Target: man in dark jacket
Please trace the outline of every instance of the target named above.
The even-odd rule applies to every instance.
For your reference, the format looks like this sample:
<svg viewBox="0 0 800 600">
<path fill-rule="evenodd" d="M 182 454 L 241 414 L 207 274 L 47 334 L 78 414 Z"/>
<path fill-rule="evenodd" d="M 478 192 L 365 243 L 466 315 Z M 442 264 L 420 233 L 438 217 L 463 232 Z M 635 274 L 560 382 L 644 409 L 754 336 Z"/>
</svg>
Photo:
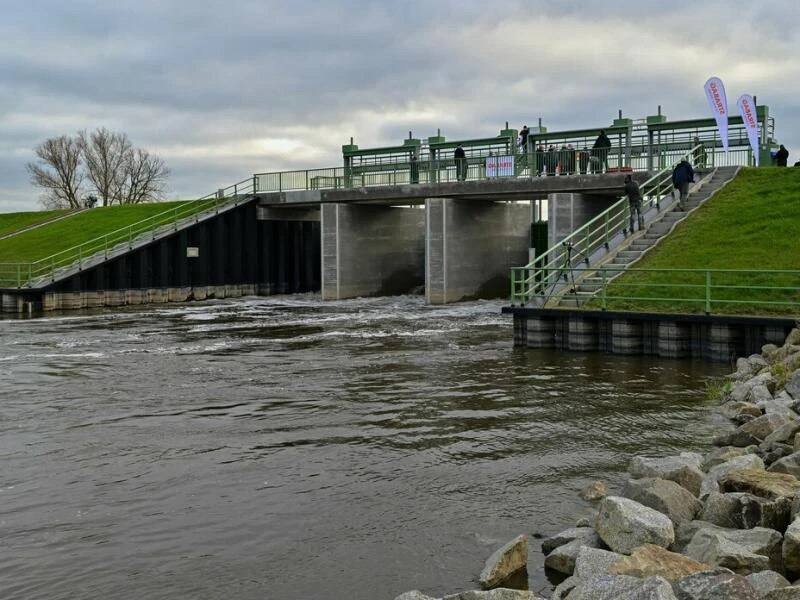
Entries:
<svg viewBox="0 0 800 600">
<path fill-rule="evenodd" d="M 601 130 L 593 146 L 592 153 L 593 156 L 597 157 L 600 167 L 601 173 L 603 170 L 608 171 L 608 158 L 609 150 L 611 147 L 611 142 L 604 130 Z"/>
<path fill-rule="evenodd" d="M 634 232 L 634 224 L 637 223 L 640 232 L 644 225 L 644 218 L 642 214 L 642 196 L 638 183 L 633 180 L 631 174 L 625 176 L 625 184 L 624 189 L 629 201 L 630 214 L 629 219 L 630 226 L 629 230 L 630 234 Z M 636 215 L 636 221 L 634 219 Z"/>
<path fill-rule="evenodd" d="M 465 181 L 467 174 L 467 164 L 465 152 L 461 144 L 458 144 L 454 152 L 454 156 L 456 169 L 457 179 L 459 181 Z"/>
<path fill-rule="evenodd" d="M 684 157 L 673 170 L 672 179 L 674 188 L 679 191 L 679 211 L 686 211 L 686 200 L 688 196 L 688 188 L 690 183 L 694 181 L 694 172 L 691 166 Z"/>
<path fill-rule="evenodd" d="M 781 144 L 778 151 L 775 156 L 776 158 L 776 163 L 778 167 L 787 167 L 789 153 L 785 146 Z"/>
</svg>

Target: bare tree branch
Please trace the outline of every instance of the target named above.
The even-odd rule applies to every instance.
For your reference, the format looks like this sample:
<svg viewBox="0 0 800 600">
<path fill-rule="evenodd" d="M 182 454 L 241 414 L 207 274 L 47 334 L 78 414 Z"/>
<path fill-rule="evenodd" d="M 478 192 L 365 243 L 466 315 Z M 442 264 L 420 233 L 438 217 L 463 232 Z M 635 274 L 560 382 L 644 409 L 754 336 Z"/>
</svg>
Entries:
<svg viewBox="0 0 800 600">
<path fill-rule="evenodd" d="M 47 139 L 36 147 L 34 151 L 38 159 L 36 163 L 26 163 L 26 169 L 30 174 L 32 184 L 43 189 L 44 193 L 41 199 L 43 206 L 50 208 L 77 208 L 81 206 L 80 198 L 84 174 L 81 169 L 82 163 L 82 156 L 80 139 L 64 136 Z"/>
<path fill-rule="evenodd" d="M 125 133 L 113 133 L 104 128 L 100 128 L 88 135 L 85 131 L 78 133 L 86 165 L 86 177 L 91 182 L 102 201 L 102 206 L 108 206 L 115 200 L 119 201 L 117 194 L 120 171 L 124 170 L 128 153 L 132 150 L 132 145 Z"/>
<path fill-rule="evenodd" d="M 166 192 L 166 181 L 169 176 L 170 172 L 161 159 L 145 150 L 140 148 L 130 150 L 127 154 L 125 167 L 122 172 L 126 176 L 119 183 L 120 203 L 127 204 L 134 204 L 155 201 L 163 197 Z"/>
</svg>

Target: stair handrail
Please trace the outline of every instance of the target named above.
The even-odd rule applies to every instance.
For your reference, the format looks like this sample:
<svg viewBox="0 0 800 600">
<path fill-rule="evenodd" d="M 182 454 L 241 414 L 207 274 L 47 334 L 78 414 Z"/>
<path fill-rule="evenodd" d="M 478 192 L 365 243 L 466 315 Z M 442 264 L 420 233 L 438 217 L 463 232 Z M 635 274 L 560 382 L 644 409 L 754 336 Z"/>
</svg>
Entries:
<svg viewBox="0 0 800 600">
<path fill-rule="evenodd" d="M 588 267 L 593 253 L 603 247 L 608 251 L 611 239 L 627 226 L 629 217 L 629 203 L 626 195 L 622 195 L 614 204 L 567 236 L 562 241 L 540 254 L 536 254 L 531 262 L 522 267 L 512 267 L 511 272 L 511 303 L 523 305 L 534 296 L 550 297 L 565 274 L 564 270 L 582 262 Z M 654 204 L 659 212 L 661 197 L 672 191 L 672 178 L 673 166 L 668 166 L 645 181 L 640 187 L 643 199 L 642 212 Z M 698 144 L 677 158 L 679 160 L 692 158 L 703 144 Z"/>
<path fill-rule="evenodd" d="M 180 221 L 191 217 L 195 221 L 230 204 L 238 204 L 244 196 L 251 196 L 255 191 L 254 178 L 252 177 L 212 193 L 151 216 L 124 227 L 38 260 L 26 263 L 8 263 L 0 266 L 0 287 L 14 287 L 19 288 L 31 285 L 34 280 L 44 278 L 55 280 L 57 271 L 82 266 L 84 262 L 101 253 L 106 257 L 122 247 L 132 248 L 134 241 L 146 234 L 152 234 L 154 239 L 157 231 L 161 228 L 168 227 L 176 231 Z"/>
</svg>

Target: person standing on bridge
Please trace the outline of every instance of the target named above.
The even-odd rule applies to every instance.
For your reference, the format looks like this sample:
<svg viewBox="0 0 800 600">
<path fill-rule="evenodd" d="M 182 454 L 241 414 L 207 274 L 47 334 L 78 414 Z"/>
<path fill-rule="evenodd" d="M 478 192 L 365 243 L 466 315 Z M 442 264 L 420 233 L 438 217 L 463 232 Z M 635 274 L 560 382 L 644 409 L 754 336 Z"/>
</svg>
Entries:
<svg viewBox="0 0 800 600">
<path fill-rule="evenodd" d="M 458 144 L 454 152 L 457 180 L 460 181 L 465 181 L 467 174 L 467 162 L 465 152 L 461 144 Z"/>
<path fill-rule="evenodd" d="M 672 178 L 673 186 L 679 193 L 679 199 L 678 206 L 680 211 L 685 211 L 689 184 L 694 181 L 694 172 L 691 166 L 684 157 L 673 170 Z"/>
<path fill-rule="evenodd" d="M 781 144 L 778 151 L 775 156 L 776 160 L 777 167 L 787 167 L 788 161 L 789 152 L 788 151 L 783 144 Z"/>
<path fill-rule="evenodd" d="M 608 171 L 608 157 L 609 151 L 612 145 L 610 140 L 603 129 L 600 132 L 593 146 L 592 154 L 598 159 L 598 170 L 601 172 Z"/>
<path fill-rule="evenodd" d="M 528 146 L 529 133 L 529 129 L 527 125 L 524 125 L 520 131 L 520 146 L 524 161 L 527 162 Z"/>
<path fill-rule="evenodd" d="M 644 222 L 644 218 L 642 214 L 642 195 L 638 184 L 629 173 L 625 178 L 625 182 L 624 189 L 629 201 L 629 231 L 632 235 L 634 231 L 634 224 L 637 223 L 639 231 L 643 230 Z"/>
</svg>

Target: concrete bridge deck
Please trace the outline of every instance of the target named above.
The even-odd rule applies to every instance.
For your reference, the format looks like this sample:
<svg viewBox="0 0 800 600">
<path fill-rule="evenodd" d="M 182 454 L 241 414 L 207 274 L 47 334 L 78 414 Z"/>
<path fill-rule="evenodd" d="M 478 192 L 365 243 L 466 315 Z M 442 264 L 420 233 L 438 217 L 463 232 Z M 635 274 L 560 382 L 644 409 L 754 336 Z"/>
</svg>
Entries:
<svg viewBox="0 0 800 600">
<path fill-rule="evenodd" d="M 575 193 L 596 196 L 620 196 L 623 192 L 625 173 L 560 175 L 556 176 L 496 178 L 470 181 L 409 184 L 349 188 L 255 193 L 262 205 L 289 205 L 295 207 L 310 207 L 328 203 L 392 205 L 420 205 L 430 198 L 473 199 L 492 201 L 545 200 L 551 194 Z M 648 179 L 650 173 L 638 171 L 630 173 L 640 184 Z"/>
</svg>

